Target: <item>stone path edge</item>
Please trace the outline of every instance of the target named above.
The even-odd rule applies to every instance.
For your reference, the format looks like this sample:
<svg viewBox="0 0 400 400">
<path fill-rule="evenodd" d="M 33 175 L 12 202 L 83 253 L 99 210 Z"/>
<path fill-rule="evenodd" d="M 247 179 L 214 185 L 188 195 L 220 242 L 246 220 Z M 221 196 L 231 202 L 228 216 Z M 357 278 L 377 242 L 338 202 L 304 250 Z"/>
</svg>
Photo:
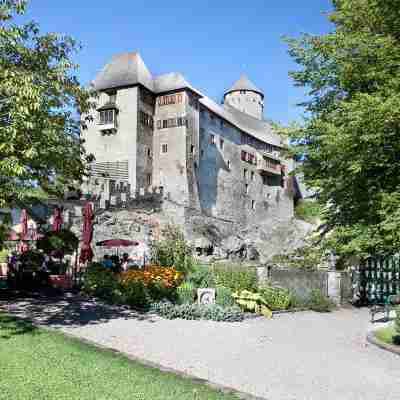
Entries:
<svg viewBox="0 0 400 400">
<path fill-rule="evenodd" d="M 85 338 L 80 337 L 71 333 L 62 331 L 62 330 L 56 328 L 52 328 L 39 324 L 37 324 L 29 318 L 23 318 L 14 316 L 13 314 L 2 311 L 2 313 L 16 319 L 27 321 L 36 327 L 42 329 L 62 335 L 74 341 L 79 342 L 106 352 L 110 352 L 121 356 L 131 361 L 136 362 L 146 367 L 156 369 L 162 372 L 169 373 L 191 381 L 196 384 L 201 384 L 221 392 L 224 394 L 228 394 L 236 396 L 240 400 L 268 400 L 267 398 L 255 396 L 251 394 L 239 391 L 233 388 L 226 386 L 201 378 L 195 376 L 151 361 L 128 354 L 108 346 L 103 345 Z"/>
<path fill-rule="evenodd" d="M 380 348 L 387 351 L 400 356 L 400 349 L 396 346 L 385 343 L 376 338 L 375 333 L 375 331 L 372 331 L 367 334 L 367 340 L 369 343 L 374 345 Z"/>
</svg>

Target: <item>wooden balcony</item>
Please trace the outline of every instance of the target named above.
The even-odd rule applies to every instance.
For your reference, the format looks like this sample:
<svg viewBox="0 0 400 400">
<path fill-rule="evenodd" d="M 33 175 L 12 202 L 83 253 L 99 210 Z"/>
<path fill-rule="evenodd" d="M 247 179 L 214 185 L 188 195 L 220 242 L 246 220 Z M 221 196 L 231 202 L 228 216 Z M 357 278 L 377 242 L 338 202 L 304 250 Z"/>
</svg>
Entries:
<svg viewBox="0 0 400 400">
<path fill-rule="evenodd" d="M 262 154 L 264 155 L 257 157 L 257 170 L 262 174 L 270 175 L 274 176 L 281 175 L 281 165 L 279 160 L 272 157 L 270 157 L 266 154 Z"/>
</svg>

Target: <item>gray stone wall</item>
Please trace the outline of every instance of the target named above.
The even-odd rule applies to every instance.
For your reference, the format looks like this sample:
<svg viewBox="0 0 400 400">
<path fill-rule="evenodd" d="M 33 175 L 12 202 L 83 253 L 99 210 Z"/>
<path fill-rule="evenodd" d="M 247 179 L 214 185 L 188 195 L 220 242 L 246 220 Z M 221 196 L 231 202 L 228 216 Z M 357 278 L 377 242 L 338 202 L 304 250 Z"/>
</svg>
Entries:
<svg viewBox="0 0 400 400">
<path fill-rule="evenodd" d="M 297 269 L 280 269 L 264 267 L 257 267 L 259 282 L 270 283 L 288 289 L 302 299 L 308 299 L 312 290 L 317 289 L 321 291 L 326 296 L 339 305 L 351 301 L 352 296 L 351 278 L 349 272 L 325 271 L 319 271 L 317 270 L 309 271 Z"/>
<path fill-rule="evenodd" d="M 122 89 L 117 91 L 116 102 L 119 111 L 117 117 L 118 128 L 115 134 L 107 135 L 102 134 L 98 121 L 98 114 L 95 110 L 92 115 L 93 121 L 88 124 L 88 129 L 82 130 L 81 136 L 85 141 L 85 147 L 88 153 L 94 154 L 96 159 L 95 162 L 107 162 L 128 161 L 129 165 L 129 176 L 128 180 L 132 193 L 136 192 L 136 183 L 137 127 L 138 123 L 137 119 L 138 111 L 138 87 Z M 105 93 L 100 93 L 97 102 L 97 106 L 100 107 L 108 102 L 108 95 Z"/>
<path fill-rule="evenodd" d="M 141 99 L 140 93 L 146 89 L 139 88 L 138 110 L 137 123 L 137 139 L 136 172 L 137 187 L 139 196 L 142 188 L 142 192 L 147 192 L 152 191 L 153 183 L 153 157 L 154 151 L 153 144 L 154 140 L 153 135 L 154 130 L 153 127 L 143 124 L 140 119 L 140 112 L 142 111 L 154 118 L 154 106 L 150 105 L 143 101 Z"/>
<path fill-rule="evenodd" d="M 188 194 L 186 164 L 186 156 L 187 152 L 186 139 L 186 126 L 181 126 L 158 129 L 156 122 L 155 126 L 153 146 L 154 151 L 153 166 L 154 185 L 163 187 L 164 193 L 168 200 L 172 200 L 178 203 L 182 206 L 188 206 Z M 155 121 L 164 120 L 186 116 L 186 108 L 185 93 L 182 93 L 183 101 L 178 104 L 173 104 L 161 105 L 156 102 L 155 111 Z M 162 152 L 162 144 L 168 145 L 168 151 L 165 153 Z"/>
<path fill-rule="evenodd" d="M 244 147 L 241 142 L 241 132 L 207 111 L 202 111 L 200 115 L 200 132 L 199 139 L 200 143 L 199 180 L 199 191 L 201 208 L 206 215 L 234 221 L 242 225 L 256 225 L 267 226 L 292 219 L 294 212 L 293 195 L 290 189 L 290 177 L 286 180 L 285 187 L 281 187 L 281 181 L 279 176 L 274 179 L 267 179 L 257 170 L 257 166 L 241 160 L 241 152 Z M 286 171 L 292 170 L 290 162 L 282 158 L 282 162 L 286 167 Z M 255 149 L 245 145 L 246 150 L 256 153 Z M 210 140 L 213 134 L 214 143 Z"/>
</svg>

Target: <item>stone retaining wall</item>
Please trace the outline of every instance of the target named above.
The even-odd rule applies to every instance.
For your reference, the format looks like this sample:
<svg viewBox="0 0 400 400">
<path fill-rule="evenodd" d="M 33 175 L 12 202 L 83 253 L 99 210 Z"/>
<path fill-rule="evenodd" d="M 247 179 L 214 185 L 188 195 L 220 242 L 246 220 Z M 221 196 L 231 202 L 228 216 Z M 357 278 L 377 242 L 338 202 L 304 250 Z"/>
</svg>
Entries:
<svg viewBox="0 0 400 400">
<path fill-rule="evenodd" d="M 258 278 L 260 282 L 269 282 L 275 285 L 289 289 L 299 297 L 306 300 L 310 295 L 312 290 L 316 289 L 320 290 L 323 294 L 331 298 L 335 303 L 339 304 L 348 301 L 352 298 L 351 283 L 350 277 L 347 272 L 325 271 L 310 271 L 295 269 L 280 269 L 268 267 L 257 267 Z"/>
</svg>

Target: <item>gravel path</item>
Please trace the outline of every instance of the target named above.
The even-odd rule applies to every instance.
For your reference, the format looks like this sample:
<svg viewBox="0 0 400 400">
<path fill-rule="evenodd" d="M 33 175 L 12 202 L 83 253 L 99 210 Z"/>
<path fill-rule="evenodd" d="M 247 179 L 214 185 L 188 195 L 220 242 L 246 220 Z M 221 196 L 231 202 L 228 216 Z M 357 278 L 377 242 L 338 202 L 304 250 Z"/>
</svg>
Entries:
<svg viewBox="0 0 400 400">
<path fill-rule="evenodd" d="M 29 316 L 38 322 L 58 328 L 66 332 L 159 364 L 220 384 L 272 400 L 400 400 L 400 357 L 367 344 L 365 337 L 370 328 L 368 311 L 364 309 L 343 309 L 330 314 L 307 312 L 280 315 L 269 321 L 261 318 L 233 324 L 202 321 L 163 320 L 157 317 L 150 317 L 72 297 L 50 302 L 44 299 L 15 300 L 11 302 L 0 301 L 0 308 L 22 316 Z"/>
</svg>

